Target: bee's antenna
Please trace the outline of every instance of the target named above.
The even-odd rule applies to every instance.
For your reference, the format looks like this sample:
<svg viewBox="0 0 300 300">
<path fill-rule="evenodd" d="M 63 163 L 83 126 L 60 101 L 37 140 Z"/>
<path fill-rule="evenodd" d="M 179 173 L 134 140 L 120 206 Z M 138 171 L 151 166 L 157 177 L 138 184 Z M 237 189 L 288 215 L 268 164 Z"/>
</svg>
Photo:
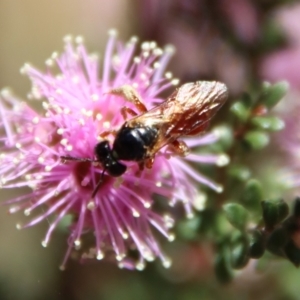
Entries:
<svg viewBox="0 0 300 300">
<path fill-rule="evenodd" d="M 69 156 L 60 156 L 60 160 L 61 158 L 62 162 L 71 161 L 88 162 L 98 162 L 98 160 L 96 160 L 88 158 L 81 158 Z"/>
<path fill-rule="evenodd" d="M 92 159 L 88 158 L 81 158 L 69 156 L 60 156 L 60 160 L 61 158 L 62 162 L 71 161 L 88 162 L 99 162 L 99 160 Z M 99 180 L 95 188 L 94 189 L 91 197 L 94 198 L 102 184 L 105 171 L 106 171 L 106 168 L 104 168 L 102 172 Z"/>
<path fill-rule="evenodd" d="M 95 188 L 94 189 L 91 197 L 94 198 L 98 191 L 101 186 L 101 185 L 103 181 L 104 174 L 106 170 L 106 168 L 104 168 L 101 174 L 101 176 Z"/>
</svg>

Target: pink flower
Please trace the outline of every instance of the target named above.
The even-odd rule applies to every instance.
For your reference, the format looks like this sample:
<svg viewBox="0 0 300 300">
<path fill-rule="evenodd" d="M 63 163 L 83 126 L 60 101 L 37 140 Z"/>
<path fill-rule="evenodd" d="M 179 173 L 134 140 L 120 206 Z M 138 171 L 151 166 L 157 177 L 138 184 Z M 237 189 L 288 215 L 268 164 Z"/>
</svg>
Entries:
<svg viewBox="0 0 300 300">
<path fill-rule="evenodd" d="M 251 54 L 245 49 L 257 44 L 262 26 L 261 9 L 259 4 L 254 1 L 244 0 L 217 0 L 213 2 L 201 0 L 149 0 L 137 2 L 140 6 L 140 23 L 145 37 L 164 42 L 172 43 L 177 47 L 176 60 L 172 66 L 172 70 L 179 76 L 188 80 L 196 80 L 200 78 L 216 78 L 226 83 L 229 87 L 232 94 L 240 95 L 244 90 L 249 79 L 249 70 L 252 69 Z"/>
<path fill-rule="evenodd" d="M 165 149 L 160 150 L 155 159 L 152 169 L 146 170 L 140 174 L 138 164 L 133 162 L 126 163 L 127 171 L 120 177 L 114 178 L 104 173 L 102 185 L 93 199 L 91 195 L 102 174 L 102 167 L 95 163 L 72 161 L 63 162 L 61 156 L 68 156 L 94 159 L 94 146 L 99 142 L 101 133 L 110 129 L 118 129 L 124 122 L 120 110 L 125 104 L 125 99 L 107 93 L 110 89 L 119 87 L 125 84 L 134 87 L 141 96 L 148 109 L 164 101 L 158 95 L 177 84 L 178 80 L 164 70 L 173 53 L 172 47 L 161 49 L 153 42 L 142 43 L 139 55 L 135 56 L 137 48 L 137 39 L 133 38 L 125 45 L 117 41 L 115 31 L 110 31 L 110 36 L 102 63 L 101 79 L 98 78 L 99 71 L 98 56 L 88 54 L 80 37 L 76 38 L 74 43 L 70 37 L 65 38 L 65 50 L 60 56 L 56 52 L 46 61 L 47 71 L 41 72 L 27 64 L 21 71 L 32 80 L 32 89 L 29 98 L 40 100 L 44 111 L 40 113 L 34 110 L 6 90 L 2 90 L 0 106 L 2 137 L 0 176 L 3 187 L 11 189 L 25 187 L 32 189 L 24 194 L 8 201 L 11 213 L 23 210 L 26 216 L 33 214 L 42 206 L 47 208 L 24 225 L 17 225 L 21 228 L 32 226 L 51 217 L 53 218 L 42 244 L 47 247 L 54 230 L 68 215 L 72 217 L 68 242 L 68 249 L 62 264 L 63 269 L 72 249 L 87 248 L 81 241 L 91 231 L 94 236 L 94 246 L 81 257 L 102 259 L 104 255 L 115 258 L 121 267 L 143 269 L 146 261 L 152 261 L 158 256 L 166 268 L 170 265 L 170 260 L 162 251 L 152 230 L 160 232 L 168 241 L 174 240 L 174 236 L 170 231 L 174 221 L 168 214 L 152 209 L 155 194 L 160 196 L 172 206 L 181 201 L 190 218 L 194 207 L 201 209 L 201 203 L 196 183 L 201 183 L 219 192 L 222 188 L 197 172 L 191 165 L 197 163 L 222 165 L 228 162 L 227 157 L 223 155 L 202 155 L 192 154 L 183 159 L 173 155 Z M 215 133 L 186 140 L 187 145 L 192 148 L 213 143 L 218 139 Z M 137 252 L 137 259 L 132 258 L 132 252 Z M 126 106 L 131 107 L 131 103 L 126 102 Z"/>
<path fill-rule="evenodd" d="M 281 158 L 278 162 L 279 166 L 280 166 L 278 174 L 278 181 L 282 187 L 286 189 L 291 193 L 290 197 L 295 197 L 299 195 L 300 179 L 299 175 L 300 173 L 300 167 L 299 163 L 300 155 L 300 126 L 299 117 L 298 113 L 300 108 L 298 101 L 300 94 L 297 90 L 291 89 L 284 99 L 284 105 L 279 106 L 279 110 L 281 114 L 281 117 L 284 122 L 284 128 L 276 134 L 274 141 L 276 142 L 276 145 L 280 152 Z"/>
<path fill-rule="evenodd" d="M 288 81 L 293 89 L 299 90 L 300 82 L 300 76 L 298 71 L 300 67 L 300 25 L 299 23 L 300 3 L 293 3 L 295 4 L 284 7 L 276 12 L 275 19 L 282 29 L 285 35 L 286 40 L 286 44 L 284 48 L 279 49 L 268 55 L 262 60 L 260 69 L 261 76 L 265 79 L 275 82 L 283 79 Z"/>
</svg>

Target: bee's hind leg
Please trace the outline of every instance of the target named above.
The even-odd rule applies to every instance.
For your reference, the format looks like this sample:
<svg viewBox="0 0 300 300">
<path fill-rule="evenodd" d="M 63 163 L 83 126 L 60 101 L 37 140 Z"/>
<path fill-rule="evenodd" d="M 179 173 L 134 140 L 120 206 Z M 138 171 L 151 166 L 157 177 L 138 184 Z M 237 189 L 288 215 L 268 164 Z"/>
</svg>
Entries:
<svg viewBox="0 0 300 300">
<path fill-rule="evenodd" d="M 144 113 L 148 111 L 147 110 L 146 106 L 142 103 L 142 99 L 138 92 L 137 93 L 136 89 L 129 85 L 124 85 L 118 88 L 111 89 L 108 93 L 109 94 L 120 96 L 124 98 L 126 100 L 134 104 L 137 109 L 140 113 Z M 133 110 L 130 111 L 133 112 Z"/>
<path fill-rule="evenodd" d="M 183 157 L 188 155 L 190 153 L 190 149 L 189 148 L 184 141 L 175 140 L 168 146 L 171 150 L 172 151 L 176 154 Z"/>
</svg>

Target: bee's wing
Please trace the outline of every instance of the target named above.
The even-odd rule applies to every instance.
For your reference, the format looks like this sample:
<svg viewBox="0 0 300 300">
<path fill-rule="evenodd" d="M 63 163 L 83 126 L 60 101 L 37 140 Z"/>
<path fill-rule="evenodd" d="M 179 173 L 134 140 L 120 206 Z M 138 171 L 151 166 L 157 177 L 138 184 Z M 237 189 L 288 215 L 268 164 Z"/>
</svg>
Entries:
<svg viewBox="0 0 300 300">
<path fill-rule="evenodd" d="M 170 98 L 174 101 L 178 102 L 178 106 L 180 105 L 182 113 L 177 120 L 176 125 L 170 129 L 170 134 L 177 135 L 192 135 L 200 133 L 206 129 L 210 120 L 227 99 L 228 95 L 228 91 L 226 85 L 222 83 L 213 81 L 197 81 L 199 82 L 185 84 L 173 93 Z"/>
<path fill-rule="evenodd" d="M 127 121 L 127 125 L 133 128 L 141 126 L 146 127 L 148 126 L 157 130 L 157 135 L 155 145 L 151 148 L 148 149 L 148 152 L 153 155 L 161 148 L 167 144 L 175 140 L 178 136 L 173 136 L 170 130 L 176 125 L 178 117 L 180 120 L 180 115 L 182 115 L 182 109 L 180 105 L 170 97 L 168 100 L 153 108 L 147 112 L 143 114 L 137 116 Z"/>
<path fill-rule="evenodd" d="M 148 150 L 150 154 L 155 154 L 159 149 L 168 144 L 185 135 L 193 135 L 204 131 L 208 125 L 209 121 L 225 101 L 227 98 L 227 88 L 223 83 L 215 82 L 200 81 L 198 82 L 185 84 L 176 90 L 166 101 L 143 114 L 129 120 L 127 123 L 130 127 L 143 126 L 155 127 L 158 132 L 157 140 L 154 146 Z"/>
<path fill-rule="evenodd" d="M 141 115 L 135 117 L 129 120 L 128 122 L 132 127 L 140 125 L 146 126 L 155 127 L 160 130 L 161 129 L 169 127 L 171 124 L 175 122 L 174 117 L 177 115 L 182 113 L 182 108 L 175 103 L 172 98 L 168 98 L 168 100 L 153 108 L 147 112 Z"/>
</svg>

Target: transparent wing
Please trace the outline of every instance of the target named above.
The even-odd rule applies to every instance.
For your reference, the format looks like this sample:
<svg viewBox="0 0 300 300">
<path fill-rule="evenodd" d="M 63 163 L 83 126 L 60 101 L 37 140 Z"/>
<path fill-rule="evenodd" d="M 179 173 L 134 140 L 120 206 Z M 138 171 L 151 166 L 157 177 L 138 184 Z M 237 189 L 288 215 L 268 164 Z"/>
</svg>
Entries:
<svg viewBox="0 0 300 300">
<path fill-rule="evenodd" d="M 197 82 L 184 84 L 175 91 L 166 101 L 143 114 L 133 118 L 127 122 L 130 127 L 143 126 L 147 126 L 156 127 L 158 131 L 157 141 L 153 149 L 149 149 L 150 153 L 157 151 L 165 145 L 177 139 L 182 136 L 194 135 L 203 132 L 207 127 L 211 119 L 226 100 L 228 96 L 228 91 L 226 85 L 219 82 L 199 81 Z"/>
</svg>

